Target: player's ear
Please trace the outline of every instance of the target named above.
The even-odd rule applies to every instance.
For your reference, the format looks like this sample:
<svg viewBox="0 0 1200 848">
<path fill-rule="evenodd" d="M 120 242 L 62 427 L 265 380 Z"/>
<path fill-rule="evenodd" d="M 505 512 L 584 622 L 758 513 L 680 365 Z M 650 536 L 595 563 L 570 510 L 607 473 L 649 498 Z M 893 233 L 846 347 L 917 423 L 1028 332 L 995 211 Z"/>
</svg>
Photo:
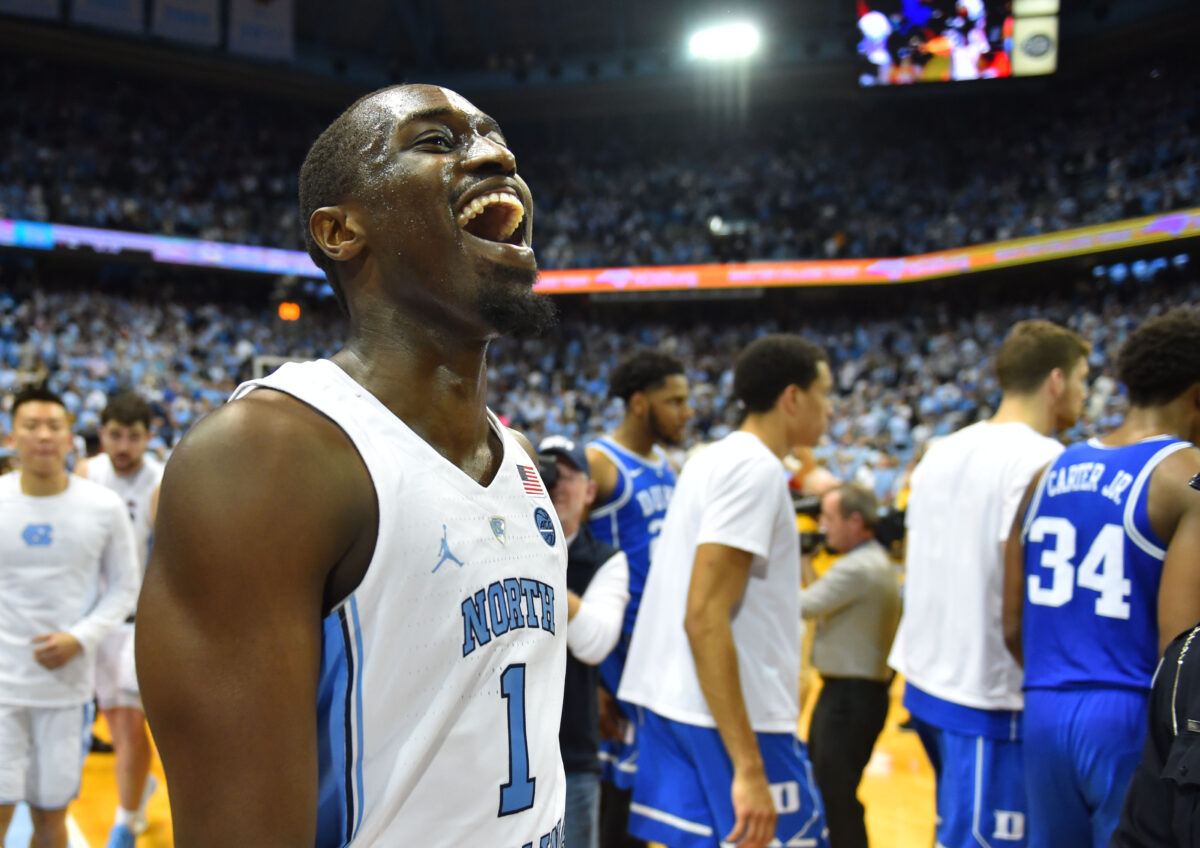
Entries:
<svg viewBox="0 0 1200 848">
<path fill-rule="evenodd" d="M 353 210 L 343 206 L 328 206 L 315 209 L 310 217 L 309 224 L 310 233 L 319 249 L 332 260 L 340 262 L 348 261 L 357 257 L 365 247 L 365 234 Z"/>
<path fill-rule="evenodd" d="M 646 413 L 649 408 L 649 399 L 645 392 L 637 391 L 632 394 L 627 403 L 630 412 L 639 416 Z"/>
<path fill-rule="evenodd" d="M 591 507 L 595 500 L 597 492 L 597 482 L 589 477 L 587 483 L 584 505 L 586 509 Z"/>
<path fill-rule="evenodd" d="M 776 402 L 776 406 L 782 409 L 789 414 L 795 414 L 798 412 L 803 391 L 797 384 L 792 383 L 785 387 Z"/>
<path fill-rule="evenodd" d="M 1051 396 L 1055 398 L 1060 397 L 1063 393 L 1066 386 L 1067 378 L 1065 373 L 1061 367 L 1054 367 L 1045 380 L 1050 390 Z"/>
</svg>

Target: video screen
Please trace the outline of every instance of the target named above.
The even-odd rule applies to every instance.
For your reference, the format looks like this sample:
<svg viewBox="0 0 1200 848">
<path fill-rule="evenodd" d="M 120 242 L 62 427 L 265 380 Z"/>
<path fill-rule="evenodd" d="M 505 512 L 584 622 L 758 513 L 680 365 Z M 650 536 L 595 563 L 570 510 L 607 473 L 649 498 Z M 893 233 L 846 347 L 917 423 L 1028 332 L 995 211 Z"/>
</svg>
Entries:
<svg viewBox="0 0 1200 848">
<path fill-rule="evenodd" d="M 1011 0 L 857 0 L 859 72 L 859 85 L 872 86 L 1003 78 L 1013 75 L 1012 62 L 1014 23 Z"/>
</svg>

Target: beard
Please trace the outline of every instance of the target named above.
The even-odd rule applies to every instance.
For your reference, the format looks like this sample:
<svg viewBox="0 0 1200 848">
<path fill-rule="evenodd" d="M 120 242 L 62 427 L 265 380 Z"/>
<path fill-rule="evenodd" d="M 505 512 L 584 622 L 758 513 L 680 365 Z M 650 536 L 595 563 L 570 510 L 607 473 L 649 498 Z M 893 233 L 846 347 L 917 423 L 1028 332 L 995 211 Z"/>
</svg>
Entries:
<svg viewBox="0 0 1200 848">
<path fill-rule="evenodd" d="M 655 409 L 652 406 L 649 410 L 649 418 L 648 422 L 651 435 L 655 442 L 668 446 L 677 446 L 681 444 L 683 440 L 682 433 L 677 436 L 668 434 L 661 424 Z"/>
<path fill-rule="evenodd" d="M 490 268 L 487 273 L 487 281 L 481 289 L 477 304 L 478 313 L 488 324 L 502 334 L 520 337 L 532 337 L 542 335 L 557 324 L 558 311 L 553 301 L 547 296 L 534 292 L 533 287 L 537 274 L 536 269 L 529 270 L 505 266 Z"/>
</svg>

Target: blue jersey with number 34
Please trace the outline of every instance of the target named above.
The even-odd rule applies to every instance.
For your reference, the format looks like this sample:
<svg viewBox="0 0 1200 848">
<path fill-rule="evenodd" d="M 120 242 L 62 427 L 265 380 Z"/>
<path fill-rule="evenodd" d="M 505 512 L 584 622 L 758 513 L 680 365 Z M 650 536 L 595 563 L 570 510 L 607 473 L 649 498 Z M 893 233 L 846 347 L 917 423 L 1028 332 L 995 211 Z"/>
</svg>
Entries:
<svg viewBox="0 0 1200 848">
<path fill-rule="evenodd" d="M 1067 448 L 1043 475 L 1024 519 L 1025 596 L 1022 633 L 1025 668 L 1025 688 L 1119 687 L 1149 690 L 1158 658 L 1157 598 L 1166 546 L 1149 525 L 1146 504 L 1150 475 L 1162 460 L 1191 443 L 1163 436 L 1120 447 L 1108 447 L 1094 440 Z"/>
</svg>

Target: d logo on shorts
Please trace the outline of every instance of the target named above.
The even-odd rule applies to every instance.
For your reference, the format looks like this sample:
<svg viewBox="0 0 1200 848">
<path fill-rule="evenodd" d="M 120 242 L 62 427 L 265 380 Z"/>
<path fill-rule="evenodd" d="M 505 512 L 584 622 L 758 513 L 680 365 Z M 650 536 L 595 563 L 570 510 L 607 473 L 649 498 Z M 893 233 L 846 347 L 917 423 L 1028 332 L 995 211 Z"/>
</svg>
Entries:
<svg viewBox="0 0 1200 848">
<path fill-rule="evenodd" d="M 1019 841 L 1025 839 L 1025 817 L 1023 813 L 1014 811 L 995 810 L 994 814 L 995 818 L 995 830 L 993 834 L 994 839 L 1010 841 Z"/>
</svg>

